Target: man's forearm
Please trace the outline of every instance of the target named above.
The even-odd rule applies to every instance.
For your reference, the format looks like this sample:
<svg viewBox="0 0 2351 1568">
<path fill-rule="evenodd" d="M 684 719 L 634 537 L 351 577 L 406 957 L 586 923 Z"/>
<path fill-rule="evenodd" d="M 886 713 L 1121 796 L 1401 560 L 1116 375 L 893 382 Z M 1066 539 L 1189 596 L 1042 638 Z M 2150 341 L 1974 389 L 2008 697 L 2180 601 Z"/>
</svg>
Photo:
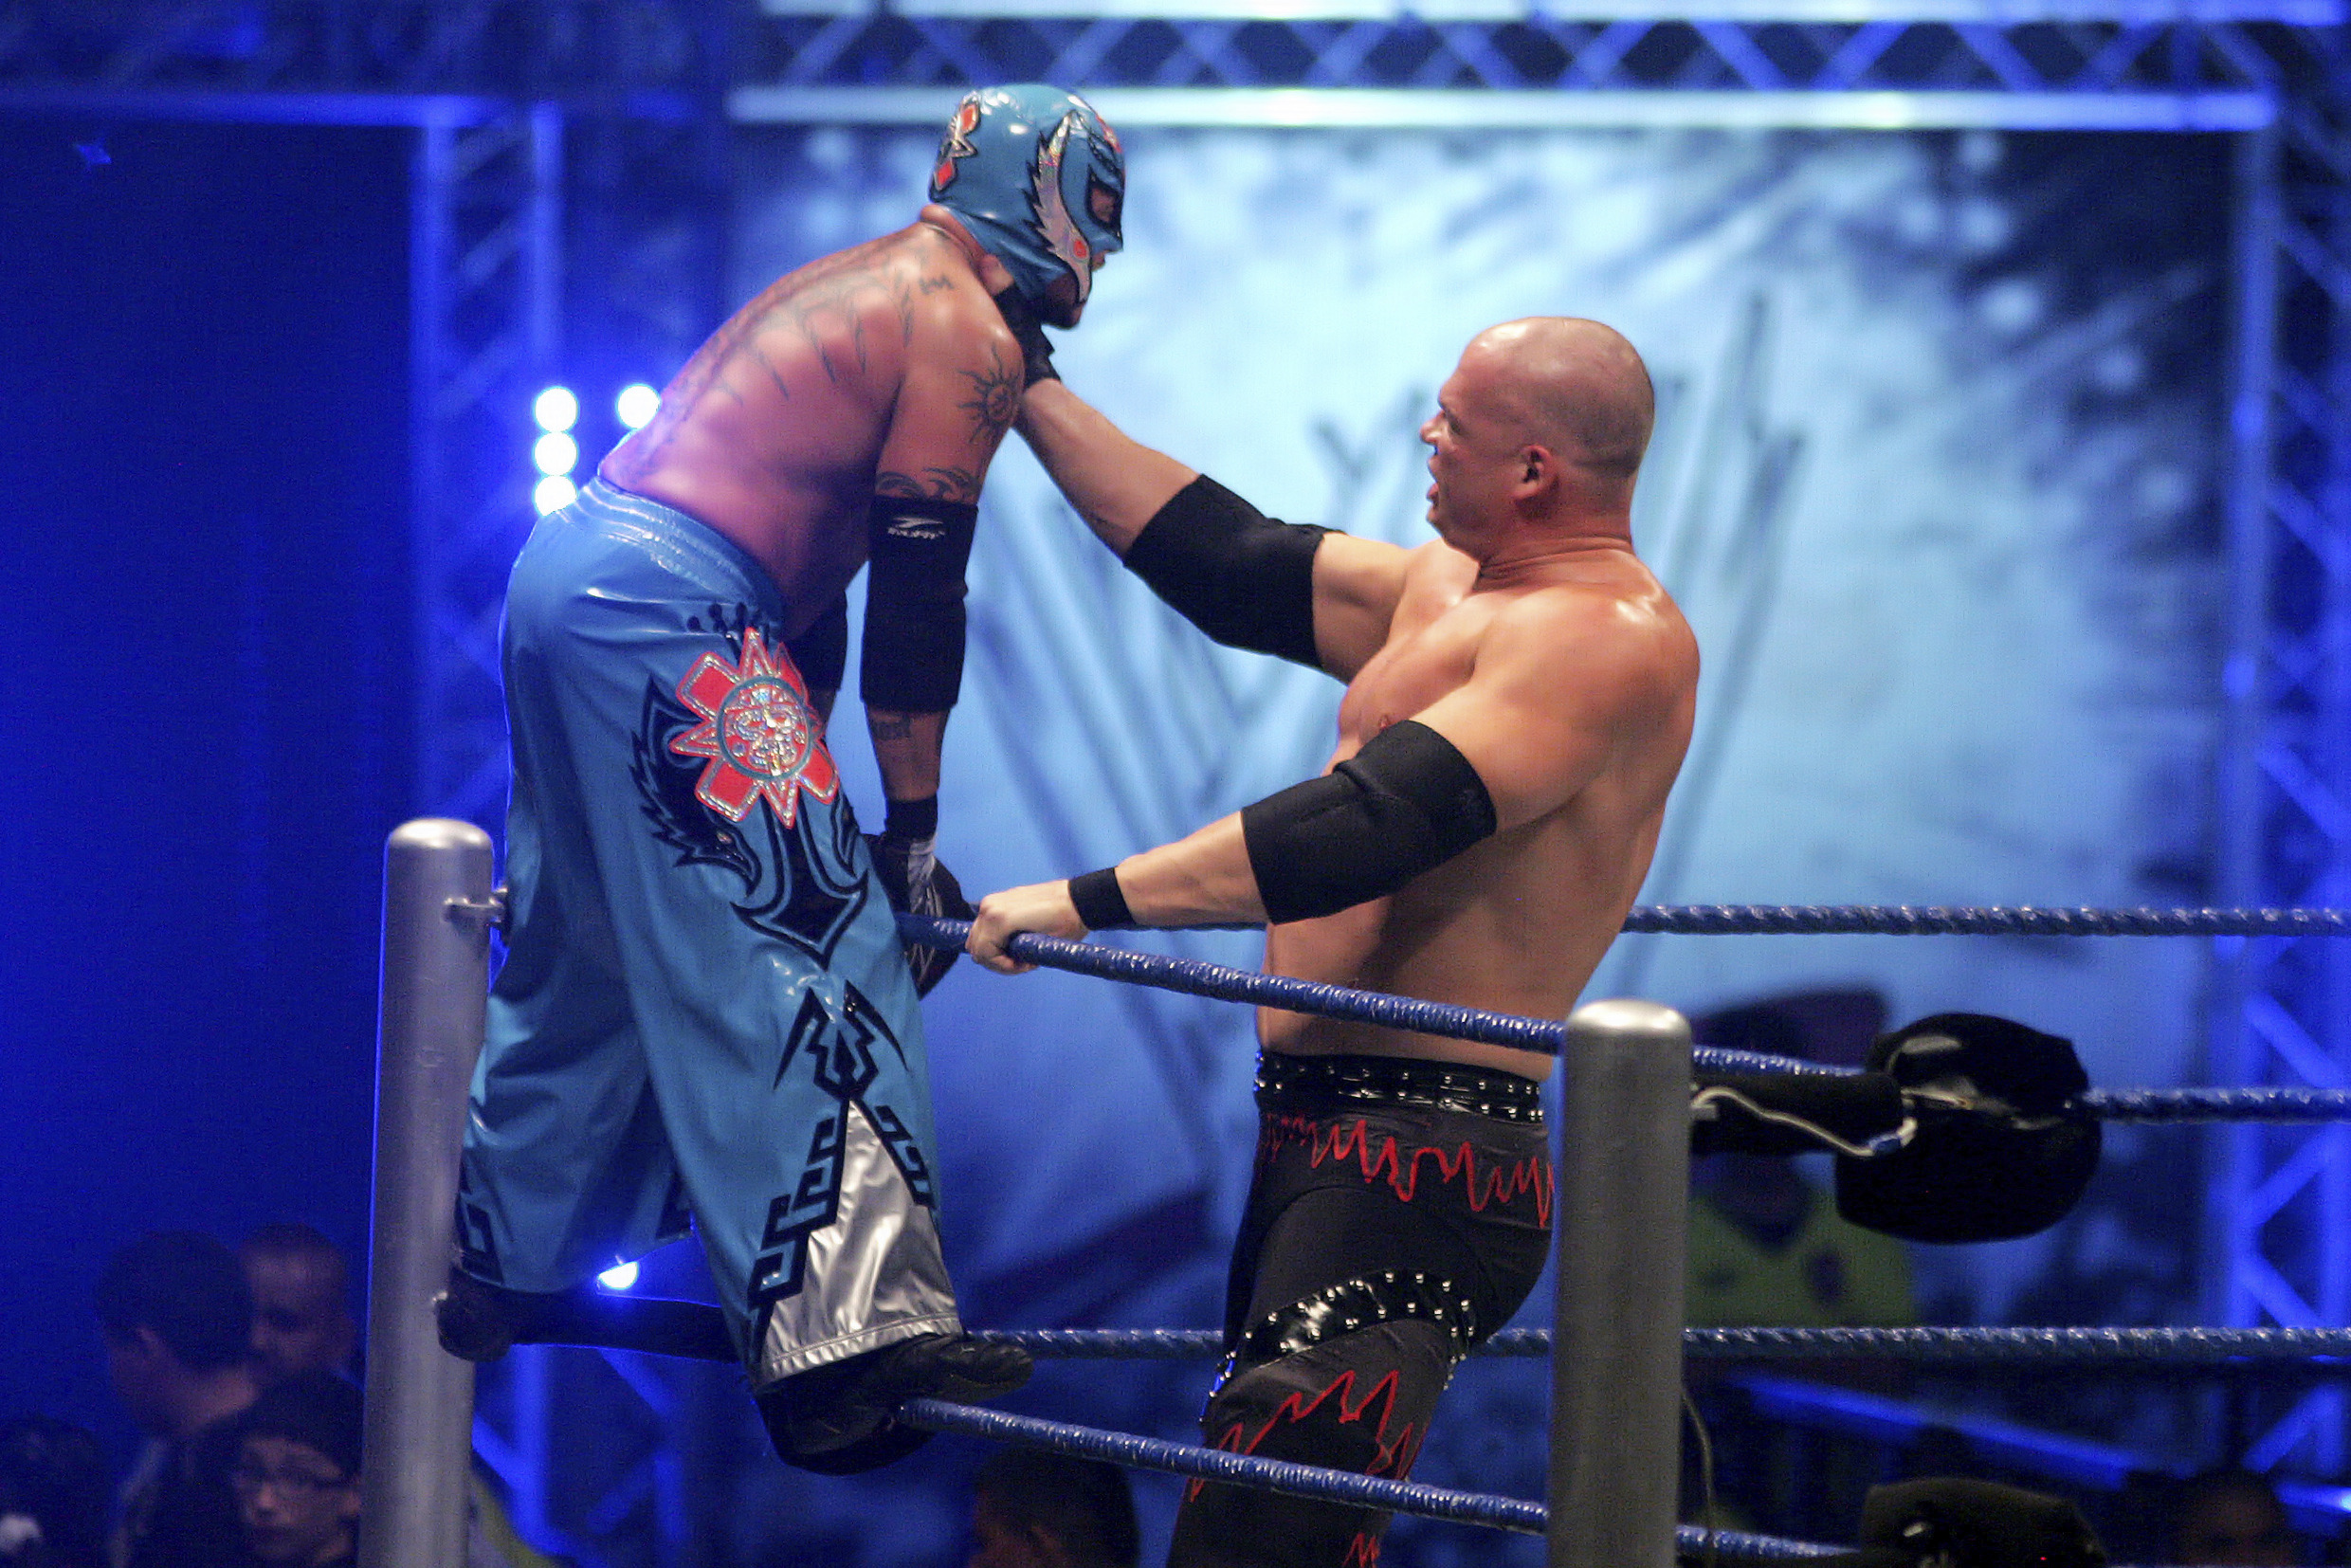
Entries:
<svg viewBox="0 0 2351 1568">
<path fill-rule="evenodd" d="M 1135 924 L 1149 927 L 1178 927 L 1221 924 L 1252 924 L 1264 921 L 1265 910 L 1252 869 L 1239 813 L 1231 813 L 1177 841 L 1126 858 L 1115 867 L 1118 884 Z"/>
<path fill-rule="evenodd" d="M 967 939 L 967 949 L 985 968 L 1014 975 L 1033 966 L 1011 956 L 1008 944 L 1024 932 L 1074 939 L 1092 930 L 1139 925 L 1167 927 L 1259 923 L 1264 918 L 1238 814 L 1220 819 L 1182 840 L 1125 859 L 1115 869 L 1001 890 L 982 899 Z"/>
<path fill-rule="evenodd" d="M 946 712 L 905 712 L 867 707 L 867 723 L 886 799 L 901 801 L 921 800 L 938 795 L 940 784 L 943 734 L 948 717 Z"/>
<path fill-rule="evenodd" d="M 1072 506 L 1109 548 L 1122 556 L 1134 538 L 1170 499 L 1198 477 L 1195 471 L 1174 459 L 1136 442 L 1056 379 L 1030 386 L 1023 399 L 1016 428 Z"/>
</svg>

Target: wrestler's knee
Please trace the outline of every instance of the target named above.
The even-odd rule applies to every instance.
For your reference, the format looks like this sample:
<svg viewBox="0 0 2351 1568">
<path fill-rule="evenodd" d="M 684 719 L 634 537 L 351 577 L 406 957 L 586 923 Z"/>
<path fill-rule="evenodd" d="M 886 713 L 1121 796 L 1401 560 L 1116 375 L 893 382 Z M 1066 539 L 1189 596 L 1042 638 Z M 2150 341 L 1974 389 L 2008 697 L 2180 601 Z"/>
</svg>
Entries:
<svg viewBox="0 0 2351 1568">
<path fill-rule="evenodd" d="M 1203 1414 L 1203 1435 L 1218 1449 L 1394 1479 L 1409 1475 L 1430 1416 L 1453 1366 L 1454 1337 L 1439 1324 L 1412 1321 L 1376 1323 L 1231 1374 L 1212 1395 Z M 1378 1511 L 1214 1484 L 1194 1484 L 1186 1493 L 1170 1556 L 1171 1568 L 1363 1568 L 1376 1561 L 1388 1516 Z"/>
</svg>

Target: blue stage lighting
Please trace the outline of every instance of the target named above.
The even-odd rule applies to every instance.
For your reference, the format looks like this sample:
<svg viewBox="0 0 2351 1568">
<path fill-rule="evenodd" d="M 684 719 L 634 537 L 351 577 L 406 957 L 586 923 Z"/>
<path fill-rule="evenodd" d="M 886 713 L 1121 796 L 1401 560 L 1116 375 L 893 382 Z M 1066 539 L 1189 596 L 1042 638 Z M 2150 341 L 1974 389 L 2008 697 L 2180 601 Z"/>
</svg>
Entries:
<svg viewBox="0 0 2351 1568">
<path fill-rule="evenodd" d="M 622 1292 L 629 1290 L 635 1285 L 639 1276 L 639 1265 L 632 1261 L 619 1264 L 602 1272 L 597 1276 L 599 1284 L 608 1291 Z"/>
<path fill-rule="evenodd" d="M 534 501 L 538 510 L 542 515 L 568 504 L 577 497 L 577 487 L 568 476 L 553 475 L 539 481 L 534 490 Z"/>
<path fill-rule="evenodd" d="M 540 436 L 533 447 L 533 459 L 539 471 L 550 476 L 568 475 L 577 464 L 579 453 L 576 441 L 568 433 L 551 432 Z"/>
<path fill-rule="evenodd" d="M 661 394 L 652 386 L 643 383 L 636 383 L 623 389 L 616 397 L 616 411 L 621 422 L 631 430 L 641 428 L 651 420 L 658 409 Z"/>
<path fill-rule="evenodd" d="M 579 410 L 578 399 L 570 389 L 560 386 L 551 386 L 541 391 L 534 400 L 533 410 L 538 426 L 547 432 L 568 432 L 577 420 Z"/>
</svg>

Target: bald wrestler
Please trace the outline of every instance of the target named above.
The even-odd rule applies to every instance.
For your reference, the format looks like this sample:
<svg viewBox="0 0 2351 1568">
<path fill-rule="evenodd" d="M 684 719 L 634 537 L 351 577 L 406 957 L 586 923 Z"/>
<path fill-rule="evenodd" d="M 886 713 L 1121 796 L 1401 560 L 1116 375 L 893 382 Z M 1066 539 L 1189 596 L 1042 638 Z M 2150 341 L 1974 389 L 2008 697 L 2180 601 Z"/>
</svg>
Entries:
<svg viewBox="0 0 2351 1568">
<path fill-rule="evenodd" d="M 1020 429 L 1082 517 L 1157 593 L 1217 641 L 1291 659 L 1347 682 L 1330 770 L 1179 839 L 1076 878 L 993 893 L 981 903 L 968 947 L 989 968 L 1018 972 L 1004 944 L 1014 933 L 1265 921 L 1269 973 L 1535 1016 L 1564 1016 L 1615 935 L 1643 881 L 1692 724 L 1699 651 L 1681 613 L 1631 548 L 1628 512 L 1653 413 L 1649 374 L 1627 340 L 1595 321 L 1537 318 L 1490 328 L 1468 344 L 1425 426 L 1434 540 L 1412 550 L 1270 520 L 1194 469 L 1133 442 L 1054 380 L 1028 390 Z M 1537 1085 L 1553 1064 L 1536 1053 L 1267 1010 L 1259 1014 L 1261 1140 L 1227 1295 L 1225 1371 L 1202 1419 L 1213 1446 L 1394 1477 L 1407 1474 L 1452 1365 L 1506 1321 L 1533 1286 L 1547 1249 L 1551 1180 Z M 1384 1514 L 1198 1485 L 1183 1504 L 1170 1560 L 1176 1565 L 1358 1565 L 1376 1561 Z"/>
<path fill-rule="evenodd" d="M 934 854 L 940 743 L 964 656 L 964 575 L 983 475 L 1014 414 L 1028 366 L 1005 316 L 1076 324 L 1102 260 L 1119 247 L 1124 165 L 1116 137 L 1088 104 L 1053 87 L 1024 85 L 969 93 L 950 122 L 918 222 L 782 277 L 713 335 L 665 391 L 656 418 L 615 448 L 576 501 L 541 519 L 512 570 L 502 653 L 515 770 L 508 827 L 509 944 L 470 1101 L 459 1207 L 460 1264 L 440 1311 L 444 1344 L 483 1360 L 519 1340 L 567 1340 L 739 1357 L 778 1453 L 802 1468 L 841 1474 L 889 1462 L 924 1439 L 888 1415 L 910 1395 L 980 1398 L 1018 1386 L 1028 1359 L 963 1336 L 935 1223 L 933 1136 L 917 984 L 891 906 L 939 913 L 965 907 Z M 884 832 L 861 837 L 824 736 L 846 660 L 846 585 L 870 565 L 860 686 L 888 802 Z M 592 1277 L 685 1231 L 692 1221 L 725 1314 L 682 1303 L 600 1304 Z M 665 1327 L 660 1345 L 605 1336 L 620 1317 Z"/>
</svg>

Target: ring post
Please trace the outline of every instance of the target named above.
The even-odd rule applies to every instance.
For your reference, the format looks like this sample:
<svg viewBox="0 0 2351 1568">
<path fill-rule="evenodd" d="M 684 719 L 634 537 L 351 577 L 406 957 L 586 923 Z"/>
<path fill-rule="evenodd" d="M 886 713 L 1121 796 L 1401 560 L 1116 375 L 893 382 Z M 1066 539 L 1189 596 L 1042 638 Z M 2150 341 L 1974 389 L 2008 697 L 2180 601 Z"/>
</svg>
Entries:
<svg viewBox="0 0 2351 1568">
<path fill-rule="evenodd" d="M 487 833 L 468 823 L 429 817 L 407 823 L 392 833 L 387 849 L 369 1293 L 360 1568 L 457 1568 L 463 1561 L 474 1369 L 440 1349 L 431 1303 L 445 1286 L 452 1251 L 452 1225 L 465 1095 L 484 1030 L 493 852 Z"/>
<path fill-rule="evenodd" d="M 1609 1000 L 1582 1006 L 1568 1019 L 1558 1169 L 1556 1308 L 1548 1492 L 1548 1568 L 1672 1568 L 1675 1549 L 1687 1203 L 1690 1033 L 1686 1020 L 1668 1008 L 1640 1000 Z"/>
</svg>

